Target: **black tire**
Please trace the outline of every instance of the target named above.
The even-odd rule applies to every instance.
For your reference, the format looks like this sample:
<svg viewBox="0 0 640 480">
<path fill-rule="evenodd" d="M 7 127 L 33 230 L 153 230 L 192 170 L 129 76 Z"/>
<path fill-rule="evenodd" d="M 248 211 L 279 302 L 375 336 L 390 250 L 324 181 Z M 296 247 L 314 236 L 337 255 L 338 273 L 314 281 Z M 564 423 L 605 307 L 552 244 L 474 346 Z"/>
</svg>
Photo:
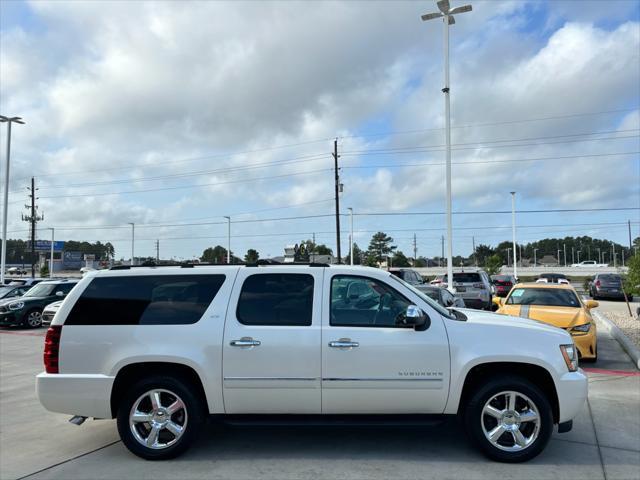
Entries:
<svg viewBox="0 0 640 480">
<path fill-rule="evenodd" d="M 23 317 L 22 324 L 27 328 L 38 328 L 42 326 L 42 310 L 35 308 L 26 312 Z M 39 320 L 37 324 L 36 324 L 31 321 L 31 317 L 36 314 L 38 314 Z"/>
<path fill-rule="evenodd" d="M 141 380 L 133 385 L 122 398 L 118 407 L 117 420 L 118 431 L 121 439 L 125 445 L 133 454 L 148 460 L 162 460 L 174 458 L 184 453 L 198 436 L 206 418 L 204 399 L 200 398 L 196 388 L 190 383 L 168 376 L 157 375 Z M 184 421 L 184 430 L 180 437 L 172 444 L 160 449 L 155 449 L 145 446 L 135 437 L 130 424 L 130 412 L 141 397 L 153 390 L 161 390 L 167 399 L 177 395 L 182 401 L 186 415 L 182 417 Z M 145 430 L 150 427 L 151 423 L 140 423 L 138 428 Z M 168 416 L 169 420 L 174 420 L 173 414 Z M 182 412 L 177 415 L 184 415 Z"/>
<path fill-rule="evenodd" d="M 463 413 L 464 424 L 471 441 L 489 458 L 496 461 L 508 463 L 517 463 L 527 461 L 535 457 L 544 449 L 550 438 L 553 431 L 553 417 L 551 405 L 542 391 L 532 383 L 525 379 L 517 376 L 504 376 L 481 383 L 471 395 Z M 498 394 L 506 391 L 512 391 L 525 396 L 533 402 L 538 411 L 539 429 L 537 437 L 524 449 L 517 451 L 505 451 L 493 445 L 485 435 L 483 428 L 483 411 L 485 404 Z M 511 436 L 505 432 L 506 440 Z"/>
</svg>

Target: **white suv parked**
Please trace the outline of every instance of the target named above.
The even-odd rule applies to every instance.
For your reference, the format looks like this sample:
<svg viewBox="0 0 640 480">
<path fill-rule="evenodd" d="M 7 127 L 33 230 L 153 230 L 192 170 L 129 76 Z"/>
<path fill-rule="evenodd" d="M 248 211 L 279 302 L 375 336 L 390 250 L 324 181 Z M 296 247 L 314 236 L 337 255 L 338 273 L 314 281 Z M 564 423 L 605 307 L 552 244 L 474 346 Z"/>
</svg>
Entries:
<svg viewBox="0 0 640 480">
<path fill-rule="evenodd" d="M 133 453 L 147 459 L 165 459 L 181 454 L 195 438 L 207 415 L 216 414 L 230 421 L 272 419 L 274 414 L 286 414 L 288 419 L 356 420 L 366 418 L 416 421 L 425 415 L 460 415 L 471 439 L 487 456 L 500 461 L 516 462 L 531 459 L 545 447 L 556 423 L 561 431 L 568 431 L 587 398 L 587 379 L 577 365 L 577 354 L 571 338 L 565 331 L 530 320 L 471 310 L 447 310 L 407 283 L 382 270 L 360 267 L 303 265 L 217 266 L 139 268 L 92 272 L 80 281 L 59 308 L 47 333 L 44 356 L 46 372 L 37 376 L 36 387 L 40 402 L 50 411 L 72 414 L 79 425 L 86 417 L 115 418 L 122 441 Z"/>
</svg>

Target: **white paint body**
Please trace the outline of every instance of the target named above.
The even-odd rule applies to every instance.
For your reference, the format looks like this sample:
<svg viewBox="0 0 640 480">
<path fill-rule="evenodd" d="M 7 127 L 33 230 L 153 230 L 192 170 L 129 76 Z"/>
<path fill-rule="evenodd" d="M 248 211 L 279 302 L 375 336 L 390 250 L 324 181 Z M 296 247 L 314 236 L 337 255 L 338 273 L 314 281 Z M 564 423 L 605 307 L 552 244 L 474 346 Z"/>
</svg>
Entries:
<svg viewBox="0 0 640 480">
<path fill-rule="evenodd" d="M 560 422 L 568 421 L 578 414 L 587 398 L 587 379 L 581 371 L 569 372 L 558 345 L 573 343 L 566 331 L 530 320 L 465 309 L 468 321 L 453 320 L 439 314 L 433 306 L 382 270 L 363 267 L 340 266 L 318 267 L 284 265 L 263 267 L 224 266 L 187 269 L 171 268 L 92 272 L 86 275 L 65 299 L 51 324 L 61 326 L 78 298 L 93 277 L 168 274 L 225 274 L 226 280 L 200 320 L 190 325 L 62 326 L 58 375 L 43 373 L 37 376 L 36 389 L 41 403 L 50 411 L 100 418 L 113 418 L 110 402 L 113 383 L 120 370 L 127 365 L 143 362 L 170 362 L 190 366 L 201 379 L 210 413 L 367 414 L 417 413 L 456 414 L 466 376 L 475 365 L 496 362 L 514 362 L 541 366 L 551 375 L 558 395 Z M 339 274 L 366 276 L 387 284 L 409 299 L 430 317 L 430 327 L 423 331 L 405 328 L 331 326 L 329 320 L 331 278 Z M 251 275 L 266 273 L 304 273 L 314 276 L 313 314 L 311 326 L 250 326 L 241 324 L 236 317 L 237 302 L 244 279 Z M 357 348 L 345 349 L 329 348 L 329 342 L 347 338 L 360 344 Z M 231 347 L 229 342 L 247 337 L 261 341 L 257 347 Z"/>
</svg>

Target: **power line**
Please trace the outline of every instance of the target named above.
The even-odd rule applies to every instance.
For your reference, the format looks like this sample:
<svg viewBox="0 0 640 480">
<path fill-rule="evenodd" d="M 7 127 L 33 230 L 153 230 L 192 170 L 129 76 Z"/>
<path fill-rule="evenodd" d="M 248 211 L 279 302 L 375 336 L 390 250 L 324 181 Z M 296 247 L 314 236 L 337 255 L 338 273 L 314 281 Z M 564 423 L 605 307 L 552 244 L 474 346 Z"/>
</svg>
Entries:
<svg viewBox="0 0 640 480">
<path fill-rule="evenodd" d="M 638 109 L 636 108 L 621 109 L 597 112 L 581 113 L 570 114 L 535 118 L 531 119 L 516 120 L 486 123 L 470 124 L 456 126 L 452 124 L 451 129 L 457 129 L 477 127 L 494 126 L 542 121 L 571 118 L 585 116 L 593 116 L 605 114 L 629 112 Z M 370 134 L 352 135 L 338 137 L 339 139 L 356 138 L 363 138 L 381 136 L 403 135 L 417 133 L 423 133 L 427 131 L 440 131 L 445 129 L 442 127 L 431 127 L 433 128 L 418 129 L 401 131 L 383 132 Z"/>
<path fill-rule="evenodd" d="M 558 160 L 593 157 L 622 156 L 627 155 L 640 154 L 640 151 L 634 151 L 630 152 L 626 152 L 602 154 L 581 155 L 561 156 L 543 157 L 533 158 L 513 159 L 477 161 L 457 162 L 452 162 L 453 165 L 483 164 L 502 163 L 520 163 L 536 161 Z M 435 163 L 431 162 L 419 162 L 417 163 L 408 163 L 386 164 L 348 166 L 344 166 L 340 168 L 347 169 L 384 168 L 392 168 L 418 166 L 440 166 L 445 164 L 442 162 Z"/>
<path fill-rule="evenodd" d="M 640 207 L 617 207 L 615 208 L 595 208 L 573 209 L 548 209 L 526 210 L 516 210 L 516 213 L 557 213 L 580 212 L 611 211 L 617 211 L 640 210 Z M 444 212 L 371 212 L 369 213 L 354 213 L 353 216 L 411 216 L 415 215 L 419 216 L 424 215 L 444 215 Z M 455 215 L 497 214 L 511 214 L 511 210 L 500 210 L 498 211 L 467 211 L 451 212 Z"/>
</svg>

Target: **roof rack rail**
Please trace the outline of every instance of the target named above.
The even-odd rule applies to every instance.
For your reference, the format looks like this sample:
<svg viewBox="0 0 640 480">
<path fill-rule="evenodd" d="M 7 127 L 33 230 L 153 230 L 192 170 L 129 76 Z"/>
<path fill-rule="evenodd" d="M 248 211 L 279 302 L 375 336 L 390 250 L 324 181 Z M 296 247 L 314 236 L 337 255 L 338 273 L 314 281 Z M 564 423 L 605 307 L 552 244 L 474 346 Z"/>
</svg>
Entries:
<svg viewBox="0 0 640 480">
<path fill-rule="evenodd" d="M 284 263 L 271 260 L 267 260 L 263 259 L 251 264 L 246 264 L 246 267 L 276 266 L 299 266 L 322 267 L 326 267 L 330 265 L 326 263 L 310 262 L 298 262 Z"/>
</svg>

